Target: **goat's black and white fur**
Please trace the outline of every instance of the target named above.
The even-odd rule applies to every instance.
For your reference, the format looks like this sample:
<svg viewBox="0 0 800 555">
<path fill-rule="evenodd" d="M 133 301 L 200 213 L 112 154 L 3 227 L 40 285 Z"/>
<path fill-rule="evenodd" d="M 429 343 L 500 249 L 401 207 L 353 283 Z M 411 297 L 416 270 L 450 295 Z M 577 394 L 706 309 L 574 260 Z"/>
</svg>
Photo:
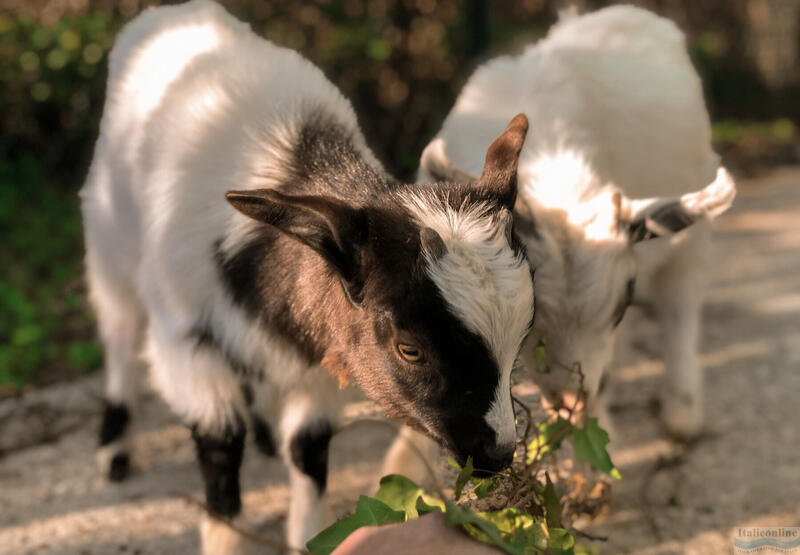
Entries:
<svg viewBox="0 0 800 555">
<path fill-rule="evenodd" d="M 270 451 L 269 429 L 250 413 L 269 399 L 278 416 L 279 447 L 289 468 L 292 492 L 288 526 L 288 542 L 299 547 L 324 524 L 319 498 L 325 487 L 328 443 L 337 426 L 340 398 L 335 376 L 351 379 L 393 416 L 438 439 L 463 459 L 472 454 L 478 466 L 493 470 L 509 464 L 516 440 L 508 374 L 532 320 L 533 285 L 520 245 L 512 239 L 510 210 L 516 197 L 516 164 L 528 124 L 517 117 L 489 151 L 483 177 L 477 184 L 402 185 L 390 178 L 367 148 L 351 106 L 315 67 L 297 54 L 263 41 L 212 2 L 197 0 L 184 5 L 148 10 L 125 28 L 111 54 L 108 96 L 90 175 L 82 192 L 89 283 L 107 356 L 108 406 L 102 439 L 112 478 L 123 478 L 127 470 L 138 385 L 146 363 L 154 385 L 175 412 L 192 428 L 210 508 L 231 519 L 241 514 L 238 473 L 248 427 L 257 430 L 263 449 Z M 206 552 L 230 552 L 237 540 L 209 520 L 201 528 Z"/>
</svg>

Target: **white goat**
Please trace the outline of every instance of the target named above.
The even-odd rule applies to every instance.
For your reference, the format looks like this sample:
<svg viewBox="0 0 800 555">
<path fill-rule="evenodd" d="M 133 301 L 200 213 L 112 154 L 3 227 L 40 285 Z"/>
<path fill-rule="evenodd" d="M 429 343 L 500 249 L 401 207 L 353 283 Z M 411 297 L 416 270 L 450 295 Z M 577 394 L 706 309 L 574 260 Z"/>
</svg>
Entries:
<svg viewBox="0 0 800 555">
<path fill-rule="evenodd" d="M 697 435 L 703 424 L 703 379 L 697 356 L 702 300 L 709 255 L 710 220 L 724 212 L 733 201 L 736 187 L 711 148 L 710 125 L 699 80 L 686 52 L 684 36 L 672 22 L 631 6 L 616 6 L 559 22 L 546 37 L 517 57 L 505 56 L 487 62 L 470 77 L 441 130 L 422 155 L 419 179 L 467 179 L 479 173 L 481 152 L 511 113 L 524 112 L 530 120 L 530 134 L 518 162 L 520 192 L 515 208 L 516 233 L 526 246 L 536 288 L 536 319 L 521 356 L 550 404 L 574 403 L 582 372 L 589 406 L 588 414 L 598 416 L 606 427 L 611 426 L 605 411 L 603 374 L 611 360 L 615 330 L 630 303 L 649 303 L 655 310 L 662 326 L 666 384 L 661 388 L 662 416 L 668 431 L 680 437 Z M 546 358 L 537 370 L 534 347 L 546 337 Z M 685 192 L 712 183 L 697 192 Z"/>
<path fill-rule="evenodd" d="M 340 397 L 334 377 L 351 378 L 390 414 L 438 439 L 462 460 L 471 455 L 482 468 L 499 469 L 510 463 L 515 441 L 509 375 L 534 313 L 532 280 L 519 243 L 511 238 L 511 211 L 516 195 L 516 165 L 527 127 L 525 116 L 516 117 L 488 152 L 479 184 L 403 185 L 389 177 L 366 146 L 351 106 L 318 69 L 295 53 L 261 40 L 212 1 L 196 0 L 183 5 L 148 10 L 123 29 L 111 54 L 106 106 L 88 180 L 81 194 L 86 234 L 88 279 L 106 353 L 108 403 L 101 434 L 111 479 L 123 479 L 129 470 L 131 425 L 142 371 L 141 350 L 157 391 L 192 429 L 210 508 L 223 517 L 236 518 L 241 512 L 239 473 L 247 426 L 264 435 L 268 429 L 251 416 L 269 389 L 280 402 L 281 451 L 290 470 L 291 502 L 287 522 L 289 543 L 300 547 L 324 524 L 319 499 L 325 489 L 328 443 L 336 429 Z M 239 537 L 214 519 L 206 519 L 201 532 L 206 553 L 230 553 L 240 546 Z"/>
</svg>

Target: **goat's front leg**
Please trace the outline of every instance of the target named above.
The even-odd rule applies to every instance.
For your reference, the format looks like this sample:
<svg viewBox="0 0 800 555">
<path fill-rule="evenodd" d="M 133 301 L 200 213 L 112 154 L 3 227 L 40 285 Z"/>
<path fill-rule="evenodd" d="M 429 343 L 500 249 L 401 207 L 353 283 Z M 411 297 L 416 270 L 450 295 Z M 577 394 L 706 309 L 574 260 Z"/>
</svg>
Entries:
<svg viewBox="0 0 800 555">
<path fill-rule="evenodd" d="M 243 455 L 246 431 L 245 418 L 247 407 L 241 386 L 230 364 L 216 344 L 209 340 L 200 341 L 191 333 L 183 341 L 176 341 L 168 328 L 152 320 L 148 332 L 147 352 L 151 361 L 152 383 L 172 409 L 191 427 L 206 495 L 206 502 L 211 514 L 204 515 L 200 530 L 203 553 L 207 555 L 224 555 L 240 553 L 246 547 L 244 538 L 225 522 L 233 521 L 242 526 L 239 473 Z"/>
<path fill-rule="evenodd" d="M 661 404 L 662 418 L 668 431 L 679 438 L 688 439 L 697 435 L 703 426 L 704 381 L 699 359 L 699 341 L 701 330 L 702 299 L 705 282 L 705 266 L 709 251 L 707 229 L 692 230 L 693 235 L 688 237 L 654 279 L 654 302 L 662 331 L 665 368 L 664 385 L 661 389 Z M 701 222 L 695 225 L 705 225 Z"/>
<path fill-rule="evenodd" d="M 329 443 L 337 428 L 340 405 L 338 388 L 331 378 L 320 369 L 314 368 L 292 391 L 284 400 L 281 418 L 282 453 L 289 470 L 291 496 L 287 524 L 287 544 L 297 548 L 305 548 L 305 544 L 333 520 L 322 498 L 327 484 Z"/>
<path fill-rule="evenodd" d="M 678 299 L 670 306 L 662 306 L 659 314 L 664 338 L 665 383 L 661 390 L 661 408 L 662 418 L 668 431 L 679 438 L 688 439 L 698 434 L 703 424 L 704 380 L 698 357 L 698 339 L 700 331 L 701 311 L 701 304 L 693 299 Z"/>
<path fill-rule="evenodd" d="M 239 534 L 229 527 L 225 521 L 232 521 L 241 515 L 242 508 L 239 475 L 244 449 L 245 425 L 241 421 L 228 425 L 220 432 L 208 433 L 195 425 L 191 431 L 196 446 L 198 459 L 205 488 L 206 503 L 211 514 L 206 514 L 201 525 L 201 539 L 204 554 L 211 555 L 235 553 L 240 549 L 241 538 Z"/>
</svg>

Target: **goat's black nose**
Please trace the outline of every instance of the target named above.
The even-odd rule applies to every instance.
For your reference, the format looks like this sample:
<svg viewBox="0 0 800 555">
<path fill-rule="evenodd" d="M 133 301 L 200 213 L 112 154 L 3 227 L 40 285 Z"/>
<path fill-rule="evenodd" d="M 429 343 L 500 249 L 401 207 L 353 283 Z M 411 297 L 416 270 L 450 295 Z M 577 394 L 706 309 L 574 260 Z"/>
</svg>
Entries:
<svg viewBox="0 0 800 555">
<path fill-rule="evenodd" d="M 476 470 L 475 475 L 485 475 L 502 470 L 510 466 L 513 460 L 515 445 L 509 446 L 490 446 L 484 449 L 480 454 L 476 455 L 473 464 Z"/>
</svg>

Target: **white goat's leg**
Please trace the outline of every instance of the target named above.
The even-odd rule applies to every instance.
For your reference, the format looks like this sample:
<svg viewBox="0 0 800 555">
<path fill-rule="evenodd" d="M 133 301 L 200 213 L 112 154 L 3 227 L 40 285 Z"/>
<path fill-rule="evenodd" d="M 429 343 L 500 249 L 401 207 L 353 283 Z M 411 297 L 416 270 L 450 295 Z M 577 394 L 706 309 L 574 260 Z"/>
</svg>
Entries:
<svg viewBox="0 0 800 555">
<path fill-rule="evenodd" d="M 440 448 L 438 444 L 427 436 L 407 426 L 403 426 L 388 451 L 384 459 L 381 475 L 400 474 L 405 476 L 422 486 L 432 486 L 435 482 L 435 476 L 431 476 L 431 471 L 435 472 L 436 467 L 440 452 Z"/>
<path fill-rule="evenodd" d="M 701 326 L 702 296 L 705 283 L 705 269 L 709 253 L 708 228 L 706 222 L 698 222 L 683 244 L 679 245 L 667 264 L 655 275 L 653 297 L 662 331 L 665 368 L 665 382 L 661 390 L 662 419 L 669 432 L 678 437 L 687 439 L 697 435 L 703 427 L 704 381 L 698 355 Z"/>
<path fill-rule="evenodd" d="M 700 330 L 701 306 L 700 300 L 688 299 L 684 297 L 667 306 L 663 302 L 659 312 L 664 337 L 665 383 L 661 390 L 661 403 L 662 417 L 669 432 L 681 438 L 689 439 L 699 433 L 703 423 L 704 380 L 698 357 L 698 342 Z"/>
<path fill-rule="evenodd" d="M 148 327 L 147 355 L 150 359 L 152 383 L 168 404 L 191 428 L 205 490 L 206 504 L 212 515 L 205 515 L 200 528 L 202 551 L 205 555 L 219 555 L 240 554 L 251 544 L 227 523 L 232 522 L 246 528 L 243 522 L 239 475 L 243 455 L 246 426 L 247 406 L 239 380 L 229 361 L 210 335 L 201 333 L 202 341 L 191 333 L 177 332 L 159 322 L 151 321 Z"/>
<path fill-rule="evenodd" d="M 102 264 L 94 258 L 90 251 L 87 261 L 91 300 L 97 315 L 100 334 L 104 350 L 106 378 L 105 395 L 106 402 L 99 437 L 98 463 L 101 471 L 112 481 L 121 481 L 129 475 L 132 453 L 135 416 L 137 412 L 142 376 L 145 372 L 145 366 L 140 357 L 144 324 L 145 319 L 140 305 L 128 286 L 110 272 L 105 272 Z"/>
<path fill-rule="evenodd" d="M 117 329 L 113 334 L 103 334 L 106 360 L 106 401 L 100 433 L 98 458 L 101 469 L 113 482 L 125 479 L 129 474 L 133 452 L 133 442 L 136 416 L 139 408 L 139 399 L 142 376 L 146 371 L 144 366 L 138 358 L 141 335 L 138 330 L 125 327 Z"/>
<path fill-rule="evenodd" d="M 291 496 L 287 522 L 287 544 L 297 548 L 305 548 L 305 543 L 334 520 L 324 501 L 323 496 L 327 483 L 329 443 L 338 426 L 340 407 L 340 395 L 336 383 L 322 368 L 312 368 L 284 399 L 280 425 L 282 441 L 282 453 L 289 470 Z"/>
</svg>

